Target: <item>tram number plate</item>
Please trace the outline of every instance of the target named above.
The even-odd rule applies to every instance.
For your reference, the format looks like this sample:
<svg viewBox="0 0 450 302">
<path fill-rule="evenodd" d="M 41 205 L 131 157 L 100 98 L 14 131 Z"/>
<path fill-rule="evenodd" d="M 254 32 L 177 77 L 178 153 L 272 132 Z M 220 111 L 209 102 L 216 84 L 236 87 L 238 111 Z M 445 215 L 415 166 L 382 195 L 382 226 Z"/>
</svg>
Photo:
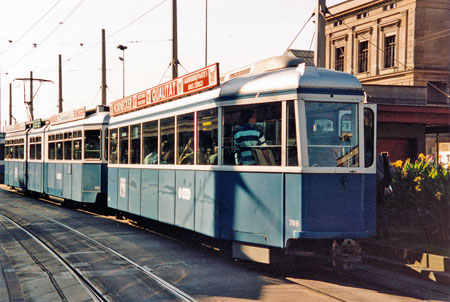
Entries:
<svg viewBox="0 0 450 302">
<path fill-rule="evenodd" d="M 300 224 L 299 220 L 291 219 L 289 219 L 289 226 L 295 227 L 299 227 L 300 225 Z"/>
</svg>

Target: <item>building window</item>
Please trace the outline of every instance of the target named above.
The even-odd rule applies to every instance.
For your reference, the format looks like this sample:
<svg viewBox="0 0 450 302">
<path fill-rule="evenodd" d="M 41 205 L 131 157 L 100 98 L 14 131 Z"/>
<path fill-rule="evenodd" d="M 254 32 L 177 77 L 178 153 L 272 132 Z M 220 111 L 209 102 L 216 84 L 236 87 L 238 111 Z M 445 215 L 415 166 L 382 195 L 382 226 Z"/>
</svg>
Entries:
<svg viewBox="0 0 450 302">
<path fill-rule="evenodd" d="M 431 82 L 427 82 L 427 103 L 436 104 L 448 104 L 449 99 L 448 98 L 446 94 L 448 93 L 448 84 L 449 83 L 445 82 L 429 81 Z"/>
<path fill-rule="evenodd" d="M 384 40 L 384 68 L 390 68 L 395 66 L 395 54 L 396 42 L 396 38 L 395 34 L 390 36 L 386 36 Z"/>
<path fill-rule="evenodd" d="M 360 73 L 367 72 L 368 70 L 368 41 L 361 41 L 363 42 L 359 42 L 358 51 L 358 72 Z"/>
<path fill-rule="evenodd" d="M 343 25 L 343 20 L 339 20 L 334 22 L 334 27 L 336 27 L 342 25 Z"/>
<path fill-rule="evenodd" d="M 368 17 L 368 12 L 364 12 L 362 13 L 361 13 L 357 15 L 357 19 L 360 19 Z"/>
<path fill-rule="evenodd" d="M 335 50 L 335 70 L 340 71 L 344 71 L 344 47 L 336 47 Z"/>
<path fill-rule="evenodd" d="M 397 4 L 395 3 L 391 3 L 391 4 L 384 6 L 383 9 L 385 11 L 393 9 L 397 7 Z"/>
</svg>

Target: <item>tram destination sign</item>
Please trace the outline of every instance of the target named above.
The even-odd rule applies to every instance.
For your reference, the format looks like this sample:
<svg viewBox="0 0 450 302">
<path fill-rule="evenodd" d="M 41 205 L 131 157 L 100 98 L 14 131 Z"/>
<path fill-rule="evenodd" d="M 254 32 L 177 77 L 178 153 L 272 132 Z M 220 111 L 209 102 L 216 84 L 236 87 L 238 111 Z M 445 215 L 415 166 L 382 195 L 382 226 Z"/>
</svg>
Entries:
<svg viewBox="0 0 450 302">
<path fill-rule="evenodd" d="M 154 105 L 160 103 L 184 96 L 206 90 L 215 87 L 219 85 L 219 64 L 216 63 L 196 71 L 143 91 L 118 100 L 111 103 L 110 110 L 111 115 L 115 116 Z"/>
<path fill-rule="evenodd" d="M 86 111 L 85 107 L 81 108 L 80 108 L 65 112 L 60 113 L 56 115 L 51 116 L 50 119 L 50 124 L 55 125 L 78 120 L 83 119 L 86 117 Z"/>
<path fill-rule="evenodd" d="M 6 126 L 5 129 L 6 132 L 13 132 L 22 131 L 26 130 L 26 123 L 24 122 L 22 123 L 20 123 L 9 125 Z"/>
</svg>

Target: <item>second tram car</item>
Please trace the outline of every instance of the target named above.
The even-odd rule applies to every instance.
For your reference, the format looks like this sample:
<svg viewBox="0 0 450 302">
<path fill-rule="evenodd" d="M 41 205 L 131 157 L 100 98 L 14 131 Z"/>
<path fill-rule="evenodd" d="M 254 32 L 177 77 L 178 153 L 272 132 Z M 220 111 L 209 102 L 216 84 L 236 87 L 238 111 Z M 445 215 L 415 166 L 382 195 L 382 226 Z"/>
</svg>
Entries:
<svg viewBox="0 0 450 302">
<path fill-rule="evenodd" d="M 270 248 L 288 249 L 292 242 L 304 239 L 324 239 L 365 238 L 375 233 L 375 111 L 365 104 L 362 86 L 353 75 L 305 65 L 290 57 L 276 57 L 225 76 L 222 83 L 207 91 L 152 106 L 179 94 L 181 90 L 209 84 L 216 81 L 218 70 L 211 66 L 194 73 L 112 103 L 109 131 L 108 207 L 184 228 L 212 237 L 233 241 L 235 256 L 265 262 L 270 261 Z"/>
</svg>

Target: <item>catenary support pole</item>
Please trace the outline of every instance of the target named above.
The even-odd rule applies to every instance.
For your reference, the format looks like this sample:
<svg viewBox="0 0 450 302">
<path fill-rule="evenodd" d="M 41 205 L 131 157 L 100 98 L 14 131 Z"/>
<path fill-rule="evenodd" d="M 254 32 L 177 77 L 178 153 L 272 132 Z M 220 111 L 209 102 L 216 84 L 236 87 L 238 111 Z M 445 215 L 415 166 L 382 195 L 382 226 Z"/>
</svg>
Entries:
<svg viewBox="0 0 450 302">
<path fill-rule="evenodd" d="M 59 113 L 63 112 L 63 106 L 62 89 L 62 58 L 60 53 L 58 57 L 59 65 L 59 74 L 58 72 L 59 80 L 59 92 L 58 107 L 58 111 Z"/>
<path fill-rule="evenodd" d="M 107 99 L 106 88 L 107 90 L 106 79 L 106 58 L 105 39 L 105 29 L 102 29 L 102 82 L 101 86 L 102 98 L 102 105 L 106 105 Z"/>
<path fill-rule="evenodd" d="M 171 61 L 172 69 L 172 79 L 174 79 L 178 77 L 178 61 L 177 40 L 177 0 L 172 0 L 172 63 Z"/>
<path fill-rule="evenodd" d="M 315 21 L 316 45 L 314 55 L 314 62 L 316 67 L 325 67 L 325 22 L 324 13 L 326 6 L 326 0 L 316 0 Z"/>
<path fill-rule="evenodd" d="M 33 107 L 33 73 L 34 72 L 30 71 L 30 102 L 29 104 L 30 108 L 30 112 L 31 120 L 35 119 L 34 118 Z"/>
</svg>

